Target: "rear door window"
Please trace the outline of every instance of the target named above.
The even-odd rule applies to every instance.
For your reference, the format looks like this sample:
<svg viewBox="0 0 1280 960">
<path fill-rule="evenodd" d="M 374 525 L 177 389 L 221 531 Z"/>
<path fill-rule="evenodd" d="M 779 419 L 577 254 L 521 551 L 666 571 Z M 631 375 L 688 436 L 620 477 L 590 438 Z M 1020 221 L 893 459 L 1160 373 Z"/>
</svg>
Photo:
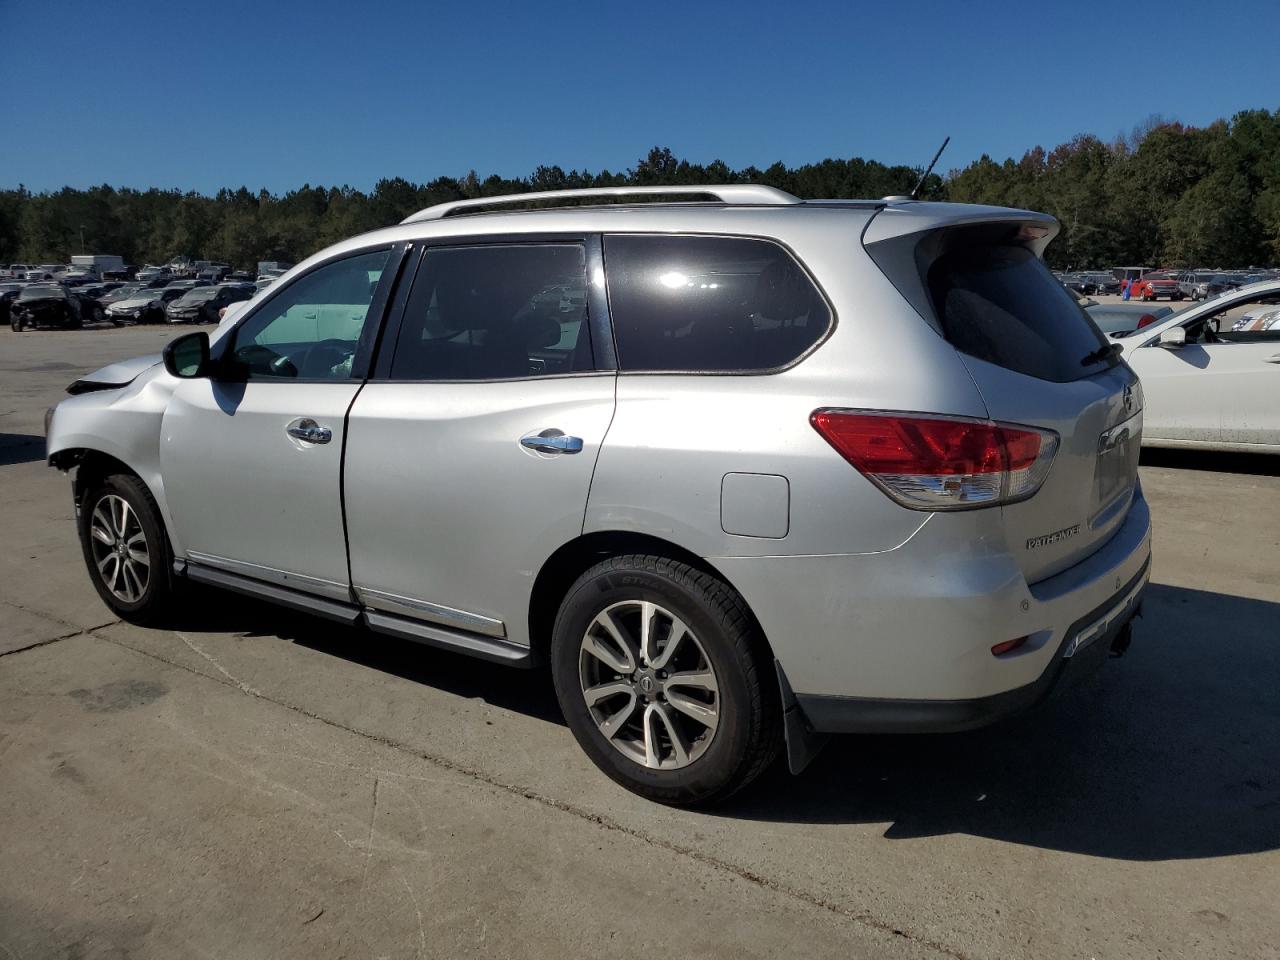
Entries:
<svg viewBox="0 0 1280 960">
<path fill-rule="evenodd" d="M 612 235 L 604 239 L 607 283 L 620 369 L 624 371 L 681 372 L 761 372 L 789 365 L 815 345 L 831 326 L 831 311 L 811 280 L 786 250 L 771 241 L 743 238 L 654 235 Z"/>
<path fill-rule="evenodd" d="M 943 253 L 928 270 L 928 287 L 945 336 L 962 353 L 1045 381 L 1066 382 L 1089 376 L 1119 362 L 1107 350 L 1109 341 L 1033 252 L 1018 245 L 981 244 Z"/>
<path fill-rule="evenodd" d="M 392 380 L 483 380 L 516 379 L 593 371 L 594 365 L 587 311 L 585 247 L 580 243 L 541 243 L 429 248 L 412 288 L 390 370 Z"/>
</svg>

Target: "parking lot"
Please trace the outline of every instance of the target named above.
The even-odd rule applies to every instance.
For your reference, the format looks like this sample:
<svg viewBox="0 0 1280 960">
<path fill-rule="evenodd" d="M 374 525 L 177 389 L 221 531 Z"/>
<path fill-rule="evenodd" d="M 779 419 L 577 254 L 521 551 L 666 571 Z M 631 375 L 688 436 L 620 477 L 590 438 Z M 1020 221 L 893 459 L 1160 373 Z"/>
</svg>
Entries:
<svg viewBox="0 0 1280 960">
<path fill-rule="evenodd" d="M 42 415 L 71 380 L 110 361 L 157 351 L 167 338 L 191 328 L 130 327 L 0 334 L 0 468 L 6 548 L 0 559 L 0 955 L 11 957 L 641 956 L 754 957 L 1280 957 L 1280 459 L 1148 451 L 1140 473 L 1155 519 L 1155 570 L 1132 650 L 1071 696 L 994 729 L 945 737 L 836 739 L 800 778 L 777 771 L 728 805 L 708 812 L 677 811 L 645 802 L 598 774 L 562 724 L 547 674 L 513 671 L 276 609 L 230 594 L 195 593 L 175 629 L 151 630 L 117 622 L 97 597 L 82 566 L 67 480 L 43 465 Z"/>
</svg>

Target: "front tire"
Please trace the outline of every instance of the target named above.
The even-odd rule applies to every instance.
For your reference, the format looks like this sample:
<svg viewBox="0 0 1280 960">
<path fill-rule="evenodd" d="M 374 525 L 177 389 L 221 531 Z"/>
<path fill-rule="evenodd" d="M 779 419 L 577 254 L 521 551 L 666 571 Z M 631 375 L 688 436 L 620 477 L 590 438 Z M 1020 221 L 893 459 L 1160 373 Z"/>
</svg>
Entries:
<svg viewBox="0 0 1280 960">
<path fill-rule="evenodd" d="M 762 773 L 779 753 L 782 741 L 780 700 L 766 643 L 741 597 L 719 578 L 681 562 L 658 556 L 625 555 L 601 562 L 582 575 L 569 590 L 556 617 L 551 646 L 551 665 L 557 695 L 569 727 L 588 757 L 609 777 L 640 796 L 671 805 L 709 804 L 725 799 Z"/>
<path fill-rule="evenodd" d="M 155 622 L 168 608 L 173 590 L 171 581 L 172 553 L 156 503 L 144 484 L 136 476 L 116 473 L 99 481 L 86 493 L 80 507 L 78 522 L 83 555 L 92 581 L 103 601 L 121 618 L 136 623 Z"/>
</svg>

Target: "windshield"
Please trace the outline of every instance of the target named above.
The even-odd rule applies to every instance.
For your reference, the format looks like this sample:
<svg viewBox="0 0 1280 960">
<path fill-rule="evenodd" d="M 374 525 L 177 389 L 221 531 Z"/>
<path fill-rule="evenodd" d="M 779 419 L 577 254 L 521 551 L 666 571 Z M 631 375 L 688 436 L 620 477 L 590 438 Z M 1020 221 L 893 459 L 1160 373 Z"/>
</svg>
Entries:
<svg viewBox="0 0 1280 960">
<path fill-rule="evenodd" d="M 62 287 L 49 285 L 51 286 L 30 286 L 23 289 L 17 299 L 22 300 L 49 299 L 50 298 L 65 298 L 66 294 Z"/>
<path fill-rule="evenodd" d="M 218 292 L 216 288 L 208 287 L 193 290 L 185 294 L 175 302 L 182 303 L 196 303 L 201 302 L 215 298 Z"/>
</svg>

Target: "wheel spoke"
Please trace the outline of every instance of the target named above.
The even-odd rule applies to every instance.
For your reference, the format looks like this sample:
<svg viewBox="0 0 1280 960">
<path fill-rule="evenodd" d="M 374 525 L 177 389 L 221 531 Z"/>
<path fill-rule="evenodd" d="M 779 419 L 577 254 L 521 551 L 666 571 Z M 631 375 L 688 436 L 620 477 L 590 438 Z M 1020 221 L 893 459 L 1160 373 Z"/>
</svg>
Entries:
<svg viewBox="0 0 1280 960">
<path fill-rule="evenodd" d="M 642 719 L 643 739 L 645 755 L 645 765 L 651 767 L 659 767 L 661 762 L 660 747 L 658 740 L 657 718 L 659 712 L 657 703 L 651 703 L 646 706 Z"/>
<path fill-rule="evenodd" d="M 654 634 L 657 620 L 656 614 L 656 605 L 647 601 L 642 601 L 640 605 L 640 654 L 642 662 L 647 665 L 652 665 L 656 655 Z"/>
<path fill-rule="evenodd" d="M 135 563 L 149 567 L 150 562 L 144 533 L 140 532 L 129 539 L 126 544 L 129 559 Z"/>
<path fill-rule="evenodd" d="M 672 692 L 667 694 L 667 704 L 672 708 L 689 717 L 705 727 L 713 732 L 718 724 L 718 711 L 715 705 L 702 702 L 686 695 Z"/>
<path fill-rule="evenodd" d="M 125 560 L 123 564 L 123 596 L 129 602 L 134 602 L 142 594 L 141 583 L 133 566 L 129 561 Z"/>
<path fill-rule="evenodd" d="M 610 611 L 605 609 L 594 619 L 593 626 L 599 626 L 606 632 L 616 646 L 613 650 L 596 636 L 589 632 L 584 643 L 584 649 L 609 666 L 618 674 L 632 674 L 637 668 L 636 647 L 615 621 Z"/>
<path fill-rule="evenodd" d="M 638 699 L 632 691 L 626 705 L 603 721 L 598 724 L 600 730 L 609 739 L 613 739 L 633 714 L 638 703 Z"/>
<path fill-rule="evenodd" d="M 114 520 L 109 514 L 111 507 L 109 501 L 103 500 L 98 503 L 93 512 L 91 526 L 96 537 L 108 544 L 113 544 L 115 539 L 112 532 L 114 527 Z"/>
<path fill-rule="evenodd" d="M 652 704 L 654 717 L 661 723 L 665 730 L 672 746 L 674 760 L 681 766 L 689 762 L 689 749 L 668 706 L 660 703 Z"/>
<path fill-rule="evenodd" d="M 108 530 L 96 522 L 91 525 L 91 534 L 92 538 L 108 546 L 114 545 L 114 540 Z"/>
<path fill-rule="evenodd" d="M 654 669 L 664 669 L 668 665 L 677 649 L 689 633 L 687 626 L 679 620 L 673 617 L 671 620 L 672 626 L 667 642 L 660 652 L 649 661 Z"/>
<path fill-rule="evenodd" d="M 669 674 L 664 682 L 664 692 L 669 693 L 672 688 L 691 688 L 713 693 L 718 689 L 715 679 L 714 674 L 709 671 L 686 671 Z"/>
<path fill-rule="evenodd" d="M 625 681 L 611 681 L 586 688 L 583 692 L 588 706 L 593 707 L 602 700 L 624 694 L 635 696 L 631 684 Z"/>
</svg>

